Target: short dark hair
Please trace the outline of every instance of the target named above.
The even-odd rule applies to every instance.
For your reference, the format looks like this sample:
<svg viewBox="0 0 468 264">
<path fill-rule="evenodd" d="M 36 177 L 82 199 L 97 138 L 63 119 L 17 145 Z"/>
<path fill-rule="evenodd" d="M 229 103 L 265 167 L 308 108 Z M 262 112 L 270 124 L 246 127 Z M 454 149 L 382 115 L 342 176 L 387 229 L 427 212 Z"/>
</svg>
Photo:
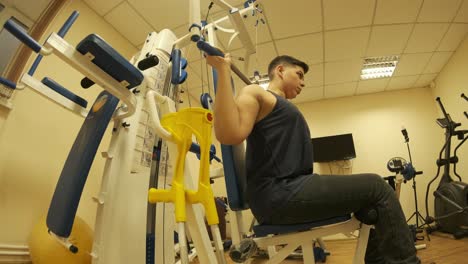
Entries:
<svg viewBox="0 0 468 264">
<path fill-rule="evenodd" d="M 291 66 L 293 65 L 301 67 L 304 71 L 304 74 L 308 72 L 309 68 L 309 67 L 306 63 L 295 58 L 291 56 L 285 55 L 280 55 L 282 56 L 278 56 L 271 61 L 268 67 L 268 75 L 270 80 L 272 80 L 274 76 L 273 72 L 275 68 L 279 65 L 283 64 Z"/>
</svg>

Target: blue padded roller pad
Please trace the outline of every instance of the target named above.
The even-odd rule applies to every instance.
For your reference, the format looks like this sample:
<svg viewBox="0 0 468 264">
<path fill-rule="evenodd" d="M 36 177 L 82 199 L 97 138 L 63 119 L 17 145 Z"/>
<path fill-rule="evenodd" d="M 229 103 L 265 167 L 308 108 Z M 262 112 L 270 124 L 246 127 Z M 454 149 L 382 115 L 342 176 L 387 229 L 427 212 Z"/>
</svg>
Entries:
<svg viewBox="0 0 468 264">
<path fill-rule="evenodd" d="M 313 228 L 328 225 L 334 224 L 347 221 L 351 219 L 351 215 L 345 215 L 343 216 L 335 217 L 327 219 L 311 222 L 299 224 L 285 225 L 257 225 L 253 227 L 254 233 L 256 237 L 261 237 L 273 234 L 273 235 L 290 233 L 295 232 L 300 232 L 309 230 Z"/>
<path fill-rule="evenodd" d="M 119 82 L 125 80 L 130 84 L 126 87 L 130 89 L 140 84 L 144 78 L 142 73 L 134 66 L 101 38 L 98 35 L 92 34 L 85 38 L 77 45 L 76 49 L 83 55 L 90 53 L 95 57 L 92 61 L 95 64 L 108 74 Z"/>
<path fill-rule="evenodd" d="M 78 96 L 65 88 L 56 82 L 52 79 L 47 77 L 44 77 L 41 82 L 45 85 L 52 89 L 66 98 L 79 105 L 86 109 L 88 102 L 84 99 L 82 97 Z"/>
<path fill-rule="evenodd" d="M 47 225 L 50 231 L 61 237 L 69 237 L 83 189 L 91 166 L 96 154 L 99 145 L 117 106 L 119 101 L 118 99 L 106 91 L 102 91 L 99 95 L 85 120 L 71 149 L 57 184 L 49 209 L 47 217 Z"/>
</svg>

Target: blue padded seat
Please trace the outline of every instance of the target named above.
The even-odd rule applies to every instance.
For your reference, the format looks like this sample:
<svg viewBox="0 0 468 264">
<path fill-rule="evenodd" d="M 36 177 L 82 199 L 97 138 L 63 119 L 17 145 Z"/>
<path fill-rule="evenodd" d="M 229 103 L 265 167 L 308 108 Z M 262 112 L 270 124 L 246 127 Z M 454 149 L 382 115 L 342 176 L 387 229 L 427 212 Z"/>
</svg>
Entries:
<svg viewBox="0 0 468 264">
<path fill-rule="evenodd" d="M 68 90 L 56 82 L 52 79 L 47 77 L 44 77 L 41 82 L 45 85 L 52 89 L 66 98 L 79 105 L 84 108 L 86 108 L 88 103 L 86 100 Z"/>
<path fill-rule="evenodd" d="M 312 222 L 298 224 L 286 225 L 257 225 L 253 227 L 254 233 L 256 237 L 263 237 L 269 235 L 274 235 L 306 231 L 318 227 L 328 225 L 339 223 L 347 221 L 351 219 L 351 215 L 343 215 L 345 216 L 340 216 L 326 219 Z"/>
<path fill-rule="evenodd" d="M 144 77 L 142 73 L 134 66 L 101 38 L 98 35 L 92 34 L 86 37 L 78 44 L 76 48 L 80 53 L 84 55 L 88 53 L 92 54 L 95 58 L 91 61 L 113 78 L 119 82 L 125 81 L 129 83 L 129 84 L 126 88 L 130 89 L 142 83 Z"/>
</svg>

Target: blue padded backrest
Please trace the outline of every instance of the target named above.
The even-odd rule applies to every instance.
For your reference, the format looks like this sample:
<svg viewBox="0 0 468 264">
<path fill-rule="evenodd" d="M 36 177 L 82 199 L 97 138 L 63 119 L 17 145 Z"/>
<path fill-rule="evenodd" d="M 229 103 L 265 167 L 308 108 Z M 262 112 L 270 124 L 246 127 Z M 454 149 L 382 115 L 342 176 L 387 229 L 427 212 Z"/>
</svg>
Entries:
<svg viewBox="0 0 468 264">
<path fill-rule="evenodd" d="M 141 84 L 144 77 L 142 73 L 134 66 L 114 49 L 101 38 L 98 35 L 92 34 L 85 38 L 77 45 L 76 49 L 83 55 L 90 53 L 95 57 L 92 61 L 95 64 L 108 74 L 119 82 L 125 80 L 130 84 L 126 87 L 130 89 Z"/>
<path fill-rule="evenodd" d="M 66 160 L 56 187 L 48 212 L 46 223 L 50 231 L 59 236 L 64 237 L 69 237 L 83 189 L 91 166 L 95 157 L 98 148 L 119 101 L 118 99 L 106 91 L 103 91 L 98 97 L 85 120 L 82 126 Z M 102 105 L 99 109 L 98 105 Z"/>
<path fill-rule="evenodd" d="M 249 206 L 246 197 L 246 181 L 247 183 L 245 164 L 245 147 L 243 143 L 239 145 L 221 145 L 221 148 L 223 160 L 223 164 L 225 177 L 225 181 L 227 192 L 228 203 L 231 210 L 236 211 L 244 210 L 249 208 Z"/>
</svg>

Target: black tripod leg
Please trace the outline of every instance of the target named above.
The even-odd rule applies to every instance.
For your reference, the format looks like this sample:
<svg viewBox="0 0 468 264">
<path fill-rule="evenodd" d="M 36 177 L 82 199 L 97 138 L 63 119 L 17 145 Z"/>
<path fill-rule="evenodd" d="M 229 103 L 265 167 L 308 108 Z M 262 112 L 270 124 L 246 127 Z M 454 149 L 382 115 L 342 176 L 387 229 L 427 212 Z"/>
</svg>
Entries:
<svg viewBox="0 0 468 264">
<path fill-rule="evenodd" d="M 408 223 L 415 215 L 416 217 L 416 212 L 414 212 L 406 221 Z"/>
</svg>

